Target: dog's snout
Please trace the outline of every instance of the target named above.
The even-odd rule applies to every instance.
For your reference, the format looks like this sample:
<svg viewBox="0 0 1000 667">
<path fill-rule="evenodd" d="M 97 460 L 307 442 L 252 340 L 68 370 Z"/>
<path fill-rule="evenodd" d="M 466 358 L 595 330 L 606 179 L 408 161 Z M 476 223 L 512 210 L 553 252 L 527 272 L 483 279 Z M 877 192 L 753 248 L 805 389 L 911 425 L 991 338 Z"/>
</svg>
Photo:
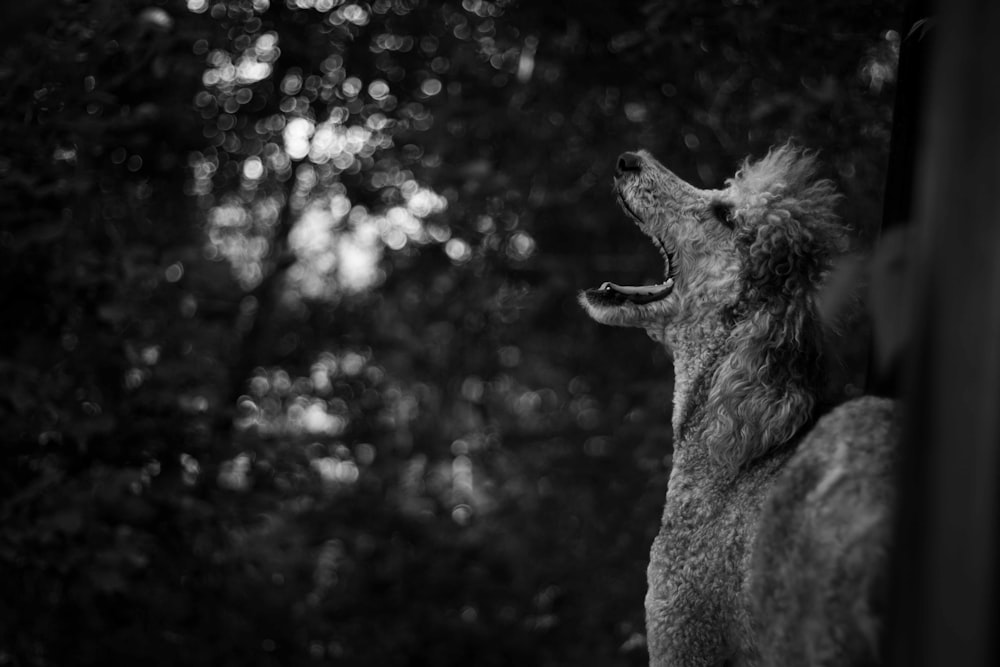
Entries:
<svg viewBox="0 0 1000 667">
<path fill-rule="evenodd" d="M 641 158 L 638 154 L 631 152 L 624 152 L 618 158 L 616 164 L 615 176 L 620 176 L 627 172 L 635 172 L 640 171 L 642 167 Z"/>
</svg>

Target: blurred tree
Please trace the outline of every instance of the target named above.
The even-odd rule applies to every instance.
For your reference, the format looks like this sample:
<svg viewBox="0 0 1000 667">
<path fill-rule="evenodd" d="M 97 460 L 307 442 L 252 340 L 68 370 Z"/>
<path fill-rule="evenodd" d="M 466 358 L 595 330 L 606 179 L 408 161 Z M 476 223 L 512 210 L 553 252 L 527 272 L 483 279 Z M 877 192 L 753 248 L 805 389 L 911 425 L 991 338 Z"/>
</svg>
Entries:
<svg viewBox="0 0 1000 667">
<path fill-rule="evenodd" d="M 605 278 L 634 283 L 662 271 L 655 251 L 645 251 L 605 189 L 617 153 L 646 146 L 690 179 L 715 187 L 743 157 L 793 136 L 822 153 L 847 198 L 844 215 L 863 239 L 877 220 L 898 38 L 896 3 L 718 2 L 442 2 L 427 0 L 99 0 L 85 4 L 50 0 L 17 8 L 3 28 L 0 161 L 2 310 L 0 406 L 5 427 L 0 486 L 0 664 L 299 664 L 324 659 L 346 664 L 643 664 L 642 600 L 646 554 L 657 521 L 669 462 L 670 361 L 639 333 L 593 327 L 575 307 L 575 291 Z"/>
</svg>

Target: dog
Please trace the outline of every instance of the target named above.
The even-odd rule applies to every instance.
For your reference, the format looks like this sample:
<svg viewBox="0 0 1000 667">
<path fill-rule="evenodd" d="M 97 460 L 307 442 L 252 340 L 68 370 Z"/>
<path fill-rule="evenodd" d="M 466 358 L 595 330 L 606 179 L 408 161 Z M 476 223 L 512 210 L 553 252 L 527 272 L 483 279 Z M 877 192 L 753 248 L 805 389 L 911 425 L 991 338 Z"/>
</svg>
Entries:
<svg viewBox="0 0 1000 667">
<path fill-rule="evenodd" d="M 855 665 L 878 664 L 886 569 L 895 502 L 894 471 L 899 430 L 899 408 L 891 399 L 856 397 L 822 415 L 824 326 L 817 312 L 817 298 L 834 262 L 846 249 L 846 231 L 834 211 L 839 197 L 832 182 L 818 178 L 815 154 L 784 144 L 756 162 L 746 161 L 723 190 L 702 190 L 687 184 L 645 151 L 623 153 L 616 162 L 614 188 L 619 205 L 656 246 L 664 260 L 664 278 L 658 284 L 631 286 L 608 282 L 580 293 L 579 301 L 590 316 L 602 324 L 642 328 L 672 354 L 675 377 L 673 408 L 673 461 L 660 530 L 652 545 L 645 608 L 650 664 L 656 667 Z"/>
</svg>

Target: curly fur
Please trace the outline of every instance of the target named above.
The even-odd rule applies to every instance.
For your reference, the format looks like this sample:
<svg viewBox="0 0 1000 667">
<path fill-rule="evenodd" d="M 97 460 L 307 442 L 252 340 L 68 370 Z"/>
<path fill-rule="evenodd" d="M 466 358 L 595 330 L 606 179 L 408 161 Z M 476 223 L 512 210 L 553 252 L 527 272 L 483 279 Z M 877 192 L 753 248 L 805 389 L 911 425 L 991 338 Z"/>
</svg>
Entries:
<svg viewBox="0 0 1000 667">
<path fill-rule="evenodd" d="M 647 600 L 647 635 L 652 665 L 764 665 L 859 664 L 871 658 L 878 613 L 870 589 L 887 540 L 891 501 L 891 443 L 896 437 L 893 404 L 879 399 L 857 399 L 816 423 L 822 377 L 822 328 L 815 300 L 830 267 L 846 246 L 844 230 L 834 212 L 838 197 L 831 182 L 817 179 L 815 155 L 784 145 L 755 163 L 747 162 L 721 190 L 699 190 L 684 182 L 645 152 L 624 155 L 615 190 L 624 209 L 667 253 L 674 287 L 667 296 L 646 302 L 611 297 L 597 289 L 581 294 L 581 302 L 593 319 L 609 324 L 643 327 L 674 354 L 674 460 L 661 528 L 651 551 Z"/>
<path fill-rule="evenodd" d="M 714 457 L 734 469 L 784 442 L 809 420 L 815 404 L 814 392 L 821 337 L 812 294 L 830 267 L 831 258 L 842 249 L 844 233 L 833 212 L 838 197 L 830 181 L 816 180 L 814 157 L 786 146 L 754 164 L 747 163 L 727 184 L 732 195 L 739 203 L 734 212 L 743 223 L 737 230 L 737 244 L 741 254 L 740 307 L 749 314 L 733 331 L 732 336 L 743 343 L 720 365 L 708 399 L 708 409 L 717 414 L 717 421 L 706 433 L 708 442 L 726 445 L 712 449 Z"/>
</svg>

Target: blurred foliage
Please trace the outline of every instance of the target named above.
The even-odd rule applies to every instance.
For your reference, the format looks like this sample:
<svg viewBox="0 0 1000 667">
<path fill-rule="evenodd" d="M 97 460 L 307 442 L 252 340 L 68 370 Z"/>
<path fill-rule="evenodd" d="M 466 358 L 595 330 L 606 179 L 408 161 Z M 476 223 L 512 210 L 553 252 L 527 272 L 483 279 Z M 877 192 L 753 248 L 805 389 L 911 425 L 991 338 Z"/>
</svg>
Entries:
<svg viewBox="0 0 1000 667">
<path fill-rule="evenodd" d="M 690 181 L 717 187 L 743 156 L 791 138 L 816 149 L 846 196 L 842 213 L 864 242 L 878 223 L 898 42 L 899 3 L 738 0 L 665 2 L 426 0 L 40 0 L 8 8 L 0 49 L 0 277 L 3 285 L 0 363 L 3 464 L 0 468 L 0 665 L 291 665 L 644 664 L 642 607 L 647 549 L 656 528 L 669 465 L 670 360 L 639 332 L 601 328 L 589 322 L 575 304 L 575 291 L 606 279 L 635 283 L 660 274 L 659 258 L 615 209 L 608 187 L 615 155 L 646 146 Z"/>
</svg>

